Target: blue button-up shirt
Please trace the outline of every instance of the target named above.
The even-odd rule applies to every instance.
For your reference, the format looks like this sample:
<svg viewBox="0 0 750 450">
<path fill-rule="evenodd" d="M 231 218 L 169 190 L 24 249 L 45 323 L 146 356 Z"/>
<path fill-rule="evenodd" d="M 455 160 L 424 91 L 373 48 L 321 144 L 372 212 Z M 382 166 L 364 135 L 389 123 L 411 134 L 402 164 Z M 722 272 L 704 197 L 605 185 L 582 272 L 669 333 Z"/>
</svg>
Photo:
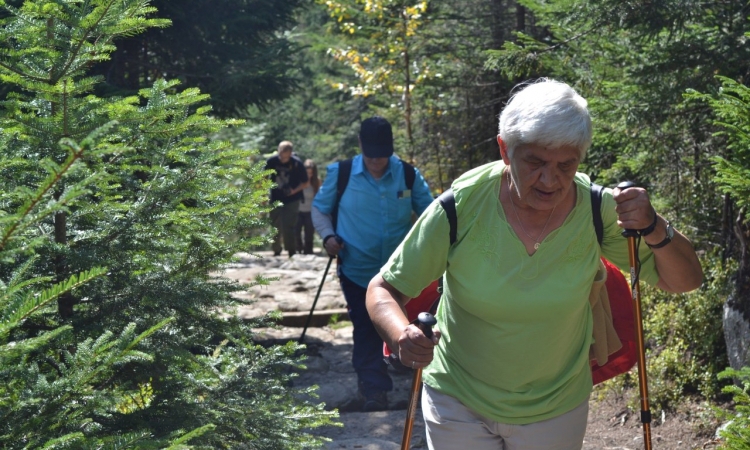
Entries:
<svg viewBox="0 0 750 450">
<path fill-rule="evenodd" d="M 339 204 L 336 234 L 341 237 L 345 245 L 340 254 L 342 265 L 340 269 L 346 277 L 361 286 L 366 287 L 410 230 L 412 223 L 412 211 L 420 215 L 433 200 L 427 184 L 419 171 L 415 169 L 415 180 L 411 191 L 406 188 L 403 166 L 397 157 L 391 156 L 386 171 L 379 180 L 375 180 L 365 167 L 362 155 L 353 158 L 351 174 L 348 184 Z M 323 214 L 330 215 L 336 202 L 337 190 L 338 162 L 328 166 L 326 178 L 313 203 L 313 207 L 318 209 Z"/>
</svg>

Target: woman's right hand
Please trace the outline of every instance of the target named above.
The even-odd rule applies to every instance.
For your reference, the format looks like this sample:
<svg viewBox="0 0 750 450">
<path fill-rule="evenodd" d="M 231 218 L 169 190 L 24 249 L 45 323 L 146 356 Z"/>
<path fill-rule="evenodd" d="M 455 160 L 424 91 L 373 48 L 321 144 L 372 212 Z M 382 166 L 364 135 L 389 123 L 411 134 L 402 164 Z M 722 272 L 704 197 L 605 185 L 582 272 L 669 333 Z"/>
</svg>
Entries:
<svg viewBox="0 0 750 450">
<path fill-rule="evenodd" d="M 386 282 L 379 273 L 369 283 L 366 299 L 366 304 L 368 312 L 376 329 L 393 353 L 398 355 L 400 360 L 403 365 L 414 368 L 421 368 L 429 365 L 433 358 L 433 351 L 440 338 L 440 332 L 434 328 L 432 338 L 428 338 L 416 325 L 410 324 L 406 314 L 405 304 L 411 299 Z"/>
<path fill-rule="evenodd" d="M 398 350 L 399 359 L 404 366 L 415 368 L 422 368 L 428 366 L 431 362 L 433 358 L 435 345 L 439 342 L 440 336 L 440 331 L 434 328 L 432 338 L 428 338 L 420 328 L 413 324 L 409 324 L 403 331 L 398 339 Z"/>
</svg>

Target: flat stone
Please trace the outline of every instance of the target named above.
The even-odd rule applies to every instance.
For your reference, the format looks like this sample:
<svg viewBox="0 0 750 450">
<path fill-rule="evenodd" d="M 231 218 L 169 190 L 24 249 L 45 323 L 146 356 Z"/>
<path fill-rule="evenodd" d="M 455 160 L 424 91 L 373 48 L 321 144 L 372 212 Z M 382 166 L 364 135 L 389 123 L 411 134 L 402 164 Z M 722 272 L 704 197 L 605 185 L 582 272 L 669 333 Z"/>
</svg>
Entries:
<svg viewBox="0 0 750 450">
<path fill-rule="evenodd" d="M 345 309 L 330 309 L 326 310 L 314 311 L 309 323 L 308 327 L 323 327 L 330 324 L 332 321 L 349 320 L 348 315 L 348 311 Z M 279 325 L 287 327 L 304 327 L 307 321 L 310 316 L 309 311 L 302 311 L 298 312 L 284 312 Z"/>
</svg>

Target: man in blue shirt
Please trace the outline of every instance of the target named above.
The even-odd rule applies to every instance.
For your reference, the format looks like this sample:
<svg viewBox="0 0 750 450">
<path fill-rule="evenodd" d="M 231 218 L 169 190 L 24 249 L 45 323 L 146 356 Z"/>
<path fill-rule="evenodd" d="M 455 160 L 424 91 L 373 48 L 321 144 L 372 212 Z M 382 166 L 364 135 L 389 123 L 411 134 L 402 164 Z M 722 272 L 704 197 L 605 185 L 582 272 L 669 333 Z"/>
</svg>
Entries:
<svg viewBox="0 0 750 450">
<path fill-rule="evenodd" d="M 349 181 L 338 205 L 337 224 L 334 230 L 332 216 L 337 200 L 338 163 L 328 165 L 326 178 L 313 203 L 312 212 L 314 226 L 322 238 L 326 252 L 339 257 L 338 274 L 354 329 L 353 336 L 354 344 L 352 362 L 358 377 L 360 394 L 364 397 L 363 411 L 387 410 L 387 391 L 392 390 L 393 385 L 383 358 L 383 342 L 374 327 L 365 306 L 365 297 L 368 284 L 379 271 L 408 232 L 412 224 L 412 211 L 421 214 L 433 200 L 428 185 L 418 170 L 414 169 L 414 183 L 411 189 L 407 187 L 404 174 L 405 166 L 394 154 L 392 127 L 386 119 L 376 116 L 362 121 L 359 139 L 362 154 L 353 158 Z"/>
</svg>

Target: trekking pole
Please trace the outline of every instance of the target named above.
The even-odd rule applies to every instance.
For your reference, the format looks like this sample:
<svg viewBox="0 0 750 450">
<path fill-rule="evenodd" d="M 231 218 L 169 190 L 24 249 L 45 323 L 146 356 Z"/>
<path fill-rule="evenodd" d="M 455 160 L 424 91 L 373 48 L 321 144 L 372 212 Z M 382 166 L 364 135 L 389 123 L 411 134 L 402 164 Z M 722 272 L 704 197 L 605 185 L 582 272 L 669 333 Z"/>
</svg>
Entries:
<svg viewBox="0 0 750 450">
<path fill-rule="evenodd" d="M 421 381 L 422 367 L 414 370 L 406 419 L 402 440 L 401 450 L 409 450 L 415 414 L 421 386 Z M 426 337 L 432 338 L 433 333 L 432 328 L 437 322 L 433 315 L 427 312 L 423 312 L 418 315 L 417 326 L 422 330 Z"/>
<path fill-rule="evenodd" d="M 651 413 L 649 408 L 647 375 L 645 351 L 639 279 L 640 264 L 637 255 L 637 251 L 636 238 L 640 236 L 638 231 L 626 229 L 621 234 L 628 239 L 628 243 L 630 264 L 631 294 L 634 302 L 634 307 L 636 330 L 636 338 L 638 349 L 638 365 L 639 385 L 641 402 L 641 420 L 643 427 L 645 450 L 652 450 L 650 422 L 651 424 Z M 616 186 L 622 190 L 632 187 L 636 187 L 634 183 L 627 181 Z"/>
<path fill-rule="evenodd" d="M 298 343 L 302 344 L 308 327 L 311 321 L 315 307 L 322 289 L 324 283 L 328 272 L 333 260 L 337 257 L 333 256 L 329 256 L 329 260 L 324 271 L 321 282 L 317 291 L 315 298 L 308 316 L 305 323 L 303 331 L 300 337 Z"/>
</svg>

